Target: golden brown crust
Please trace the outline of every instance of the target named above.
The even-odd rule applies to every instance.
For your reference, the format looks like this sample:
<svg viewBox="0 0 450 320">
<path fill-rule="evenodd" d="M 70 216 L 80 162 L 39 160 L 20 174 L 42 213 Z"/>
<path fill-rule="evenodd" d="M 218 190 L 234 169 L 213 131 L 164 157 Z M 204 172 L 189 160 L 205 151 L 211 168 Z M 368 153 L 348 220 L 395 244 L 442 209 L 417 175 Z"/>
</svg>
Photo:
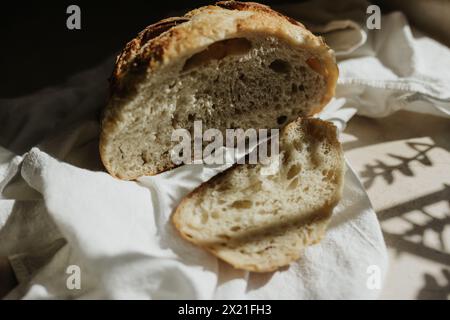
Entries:
<svg viewBox="0 0 450 320">
<path fill-rule="evenodd" d="M 261 34 L 277 37 L 293 46 L 309 50 L 323 65 L 323 74 L 326 78 L 327 90 L 321 104 L 312 109 L 309 115 L 313 115 L 321 110 L 334 94 L 338 71 L 332 51 L 328 48 L 320 37 L 316 37 L 300 23 L 273 10 L 269 7 L 258 3 L 231 1 L 223 1 L 213 5 L 207 6 L 191 11 L 184 16 L 166 19 L 150 26 L 138 34 L 138 36 L 127 44 L 117 60 L 115 69 L 110 79 L 111 94 L 109 103 L 105 110 L 102 122 L 102 130 L 100 138 L 100 154 L 106 169 L 113 175 L 123 179 L 131 180 L 138 177 L 123 177 L 111 171 L 111 166 L 104 156 L 108 139 L 115 131 L 120 118 L 120 110 L 124 100 L 136 93 L 136 87 L 144 77 L 156 72 L 166 64 L 177 60 L 186 58 L 202 50 L 209 45 L 215 42 L 235 37 L 242 37 Z M 172 168 L 170 166 L 154 172 L 145 172 L 150 176 Z"/>
<path fill-rule="evenodd" d="M 129 71 L 133 67 L 138 67 L 140 61 L 135 61 L 135 58 L 138 54 L 140 49 L 148 43 L 163 33 L 180 24 L 189 21 L 189 18 L 183 17 L 172 17 L 160 21 L 147 27 L 136 36 L 138 37 L 127 43 L 121 54 L 117 58 L 115 67 L 112 75 L 110 79 L 111 93 L 120 90 L 120 79 L 124 77 L 125 73 Z M 162 53 L 162 50 L 155 50 L 156 53 Z"/>
<path fill-rule="evenodd" d="M 243 11 L 245 10 L 249 11 L 262 12 L 267 13 L 272 15 L 274 14 L 287 20 L 291 23 L 295 25 L 303 27 L 305 26 L 296 20 L 291 18 L 271 9 L 269 6 L 261 4 L 254 2 L 250 2 L 228 1 L 218 1 L 215 5 L 225 9 L 234 10 L 239 10 Z"/>
</svg>

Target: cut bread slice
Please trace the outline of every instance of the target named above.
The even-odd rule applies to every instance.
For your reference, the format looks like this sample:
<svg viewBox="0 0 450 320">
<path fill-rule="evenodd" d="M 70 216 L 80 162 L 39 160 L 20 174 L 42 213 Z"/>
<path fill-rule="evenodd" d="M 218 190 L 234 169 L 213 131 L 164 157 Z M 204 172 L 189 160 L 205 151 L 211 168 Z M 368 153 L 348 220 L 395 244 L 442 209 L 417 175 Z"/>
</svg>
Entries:
<svg viewBox="0 0 450 320">
<path fill-rule="evenodd" d="M 259 272 L 273 271 L 299 258 L 303 248 L 319 241 L 324 234 L 333 209 L 340 199 L 343 185 L 344 165 L 342 149 L 336 137 L 336 129 L 331 123 L 316 119 L 300 119 L 285 126 L 279 137 L 280 149 L 278 170 L 267 176 L 267 171 L 261 164 L 251 165 L 247 164 L 235 165 L 203 184 L 184 198 L 174 212 L 172 220 L 176 228 L 185 239 L 208 250 L 221 259 L 237 268 Z"/>
<path fill-rule="evenodd" d="M 180 18 L 170 18 L 148 27 L 127 45 L 118 59 L 111 80 L 111 97 L 104 111 L 100 141 L 100 152 L 103 163 L 110 174 L 121 179 L 134 179 L 143 175 L 153 175 L 177 166 L 171 160 L 170 151 L 179 141 L 171 141 L 173 130 L 181 128 L 192 131 L 195 120 L 202 120 L 203 129 L 216 128 L 223 132 L 227 128 L 279 128 L 301 116 L 309 116 L 318 112 L 333 97 L 338 72 L 333 53 L 320 38 L 313 35 L 301 24 L 274 11 L 265 5 L 228 1 L 194 10 Z"/>
</svg>

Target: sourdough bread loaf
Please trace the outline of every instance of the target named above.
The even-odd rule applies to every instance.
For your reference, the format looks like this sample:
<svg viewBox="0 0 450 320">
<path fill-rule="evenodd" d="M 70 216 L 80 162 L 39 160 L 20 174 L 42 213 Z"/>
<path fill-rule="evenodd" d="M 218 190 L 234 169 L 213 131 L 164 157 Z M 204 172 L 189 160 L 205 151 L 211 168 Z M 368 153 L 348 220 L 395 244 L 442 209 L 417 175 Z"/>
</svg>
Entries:
<svg viewBox="0 0 450 320">
<path fill-rule="evenodd" d="M 252 165 L 248 164 L 235 165 L 203 184 L 184 198 L 174 212 L 172 220 L 176 228 L 185 239 L 207 250 L 237 268 L 258 272 L 268 272 L 287 265 L 298 258 L 305 247 L 319 241 L 324 234 L 333 209 L 340 199 L 343 185 L 344 165 L 343 153 L 336 136 L 336 129 L 331 123 L 316 119 L 299 119 L 284 127 L 280 134 L 280 156 L 278 169 L 268 175 L 261 164 Z"/>
<path fill-rule="evenodd" d="M 174 129 L 183 128 L 191 131 L 195 120 L 203 120 L 203 129 L 216 128 L 223 131 L 227 128 L 279 128 L 301 116 L 309 116 L 318 112 L 330 99 L 334 93 L 338 72 L 333 54 L 320 38 L 307 31 L 302 24 L 259 4 L 228 1 L 194 10 L 181 17 L 166 19 L 148 27 L 129 43 L 118 58 L 111 80 L 111 95 L 103 115 L 100 142 L 100 153 L 103 164 L 111 175 L 123 179 L 134 179 L 143 175 L 153 175 L 176 166 L 171 160 L 170 151 L 177 142 L 170 141 Z"/>
</svg>

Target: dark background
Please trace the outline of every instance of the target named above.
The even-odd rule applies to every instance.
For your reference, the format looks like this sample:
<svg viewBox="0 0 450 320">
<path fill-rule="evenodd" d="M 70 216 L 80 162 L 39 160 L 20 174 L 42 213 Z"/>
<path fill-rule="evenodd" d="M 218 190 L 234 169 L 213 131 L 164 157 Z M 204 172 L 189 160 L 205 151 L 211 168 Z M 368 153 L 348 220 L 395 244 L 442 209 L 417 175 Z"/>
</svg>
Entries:
<svg viewBox="0 0 450 320">
<path fill-rule="evenodd" d="M 42 88 L 63 83 L 69 76 L 79 71 L 93 67 L 108 57 L 117 53 L 124 45 L 146 26 L 162 18 L 170 16 L 177 11 L 184 11 L 207 4 L 213 3 L 216 1 L 182 1 L 166 0 L 162 2 L 129 0 L 125 1 L 86 0 L 58 1 L 17 1 L 8 4 L 2 3 L 0 10 L 0 67 L 1 73 L 0 98 L 10 98 L 25 95 L 36 91 Z M 67 30 L 66 25 L 66 8 L 73 3 L 81 7 L 82 30 Z M 300 2 L 298 0 L 284 1 L 259 1 L 262 3 L 271 4 L 291 2 Z"/>
<path fill-rule="evenodd" d="M 183 9 L 187 2 L 166 0 L 162 3 L 156 4 L 152 1 L 137 1 L 133 0 L 119 1 L 110 1 L 98 0 L 92 1 L 61 0 L 57 1 L 18 1 L 6 6 L 2 4 L 0 10 L 0 38 L 1 42 L 0 63 L 1 76 L 0 97 L 15 97 L 35 91 L 45 86 L 58 84 L 77 71 L 90 68 L 112 54 L 118 51 L 141 30 L 146 26 L 168 15 L 169 11 Z M 82 30 L 68 30 L 66 26 L 67 15 L 66 10 L 70 4 L 80 5 L 81 11 Z M 207 3 L 209 1 L 198 1 L 199 5 Z M 193 5 L 197 6 L 196 1 L 191 1 Z"/>
</svg>

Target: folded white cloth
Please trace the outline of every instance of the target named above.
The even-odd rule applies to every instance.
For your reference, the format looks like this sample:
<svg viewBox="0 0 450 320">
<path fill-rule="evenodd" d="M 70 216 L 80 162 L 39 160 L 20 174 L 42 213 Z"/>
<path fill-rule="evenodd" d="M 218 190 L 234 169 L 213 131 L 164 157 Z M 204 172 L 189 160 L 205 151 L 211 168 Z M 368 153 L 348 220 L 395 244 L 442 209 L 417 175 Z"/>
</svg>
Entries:
<svg viewBox="0 0 450 320">
<path fill-rule="evenodd" d="M 362 185 L 349 166 L 346 175 L 343 199 L 335 210 L 327 235 L 320 244 L 309 247 L 300 260 L 289 267 L 274 273 L 258 274 L 236 270 L 179 238 L 168 221 L 173 208 L 186 193 L 218 172 L 218 168 L 200 165 L 184 166 L 153 177 L 142 177 L 136 182 L 118 181 L 102 171 L 98 155 L 97 143 L 99 127 L 95 115 L 105 96 L 107 74 L 113 63 L 109 60 L 97 68 L 74 77 L 62 87 L 43 91 L 35 95 L 15 100 L 0 100 L 0 143 L 10 150 L 0 148 L 0 255 L 8 255 L 20 282 L 19 286 L 9 294 L 7 298 L 115 298 L 161 299 L 178 298 L 207 299 L 215 298 L 234 299 L 375 299 L 380 291 L 367 285 L 372 265 L 379 268 L 382 279 L 387 267 L 386 250 L 378 223 Z M 414 38 L 403 16 L 397 12 L 383 17 L 381 30 L 369 31 L 360 26 L 366 9 L 360 3 L 354 9 L 330 13 L 328 18 L 337 17 L 336 21 L 316 19 L 316 27 L 336 41 L 339 57 L 341 74 L 338 91 L 340 98 L 333 100 L 321 114 L 342 129 L 356 111 L 369 116 L 384 116 L 399 108 L 420 108 L 421 112 L 445 111 L 448 106 L 448 74 L 430 74 L 429 70 L 438 70 L 448 63 L 449 50 L 427 37 Z M 71 275 L 71 265 L 79 268 L 81 285 L 79 289 L 67 285 Z M 400 59 L 407 47 L 413 54 L 415 59 Z M 298 4 L 287 12 L 296 18 L 296 12 L 304 12 Z M 431 69 L 423 68 L 419 61 L 434 64 Z M 38 147 L 29 149 L 44 137 L 48 137 Z M 328 5 L 320 11 L 326 16 Z M 428 51 L 420 50 L 425 42 Z"/>
<path fill-rule="evenodd" d="M 366 195 L 352 171 L 347 171 L 344 199 L 334 212 L 334 218 L 326 237 L 321 244 L 308 248 L 303 258 L 289 268 L 272 274 L 253 274 L 232 269 L 209 254 L 187 243 L 178 236 L 169 222 L 171 212 L 181 198 L 199 184 L 217 173 L 216 169 L 200 165 L 186 166 L 152 177 L 143 177 L 137 182 L 120 181 L 103 172 L 87 170 L 68 164 L 73 158 L 64 155 L 58 160 L 34 147 L 21 161 L 20 175 L 25 183 L 42 194 L 45 210 L 38 201 L 33 208 L 27 201 L 15 201 L 11 215 L 34 215 L 21 220 L 28 220 L 0 241 L 12 244 L 9 253 L 21 253 L 14 248 L 22 242 L 34 242 L 33 252 L 10 256 L 12 264 L 24 284 L 8 297 L 41 298 L 152 298 L 156 299 L 183 298 L 205 299 L 216 298 L 294 299 L 299 298 L 360 298 L 375 297 L 376 292 L 367 288 L 367 268 L 374 263 L 384 270 L 386 258 L 382 236 Z M 92 130 L 94 134 L 78 140 L 69 139 L 64 145 L 79 157 L 84 148 L 88 154 L 96 144 L 96 130 Z M 81 290 L 68 290 L 66 269 L 73 264 L 81 268 Z M 87 132 L 98 127 L 95 122 L 89 122 L 74 131 Z M 24 235 L 23 229 L 35 229 L 38 222 L 43 223 L 39 229 Z M 60 249 L 46 264 L 42 259 Z M 6 225 L 2 230 L 12 229 Z M 61 236 L 54 233 L 57 228 Z M 15 236 L 21 234 L 19 242 Z"/>
<path fill-rule="evenodd" d="M 436 41 L 410 26 L 405 16 L 400 11 L 381 16 L 381 29 L 367 30 L 366 21 L 369 16 L 366 12 L 369 2 L 362 0 L 346 0 L 337 2 L 330 0 L 319 0 L 310 2 L 280 6 L 281 10 L 305 23 L 307 27 L 324 37 L 327 43 L 336 51 L 340 72 L 336 96 L 347 98 L 345 106 L 357 109 L 358 114 L 373 117 L 384 117 L 400 109 L 437 115 L 446 117 L 450 116 L 450 51 L 446 46 Z"/>
</svg>

